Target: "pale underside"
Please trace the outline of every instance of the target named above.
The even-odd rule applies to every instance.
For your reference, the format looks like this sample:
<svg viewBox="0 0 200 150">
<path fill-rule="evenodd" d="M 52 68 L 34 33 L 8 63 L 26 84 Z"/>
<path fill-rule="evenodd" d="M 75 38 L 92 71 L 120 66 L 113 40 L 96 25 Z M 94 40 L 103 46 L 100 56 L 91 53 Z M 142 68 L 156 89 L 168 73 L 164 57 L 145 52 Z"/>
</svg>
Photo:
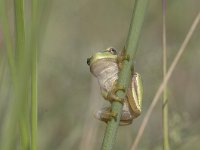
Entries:
<svg viewBox="0 0 200 150">
<path fill-rule="evenodd" d="M 113 86 L 113 85 L 118 78 L 118 73 L 119 71 L 118 66 L 115 59 L 101 59 L 96 61 L 89 67 L 91 67 L 91 71 L 98 80 L 101 90 L 101 92 L 105 99 L 110 100 L 108 99 L 107 98 L 107 94 L 112 90 Z M 136 78 L 137 78 L 137 74 L 134 74 L 132 77 L 132 81 L 129 88 L 128 89 L 126 97 L 123 104 L 122 112 L 120 120 L 120 125 L 124 125 L 131 124 L 134 118 L 136 118 L 140 113 L 139 105 L 140 105 L 138 101 L 138 93 L 136 89 L 137 85 Z M 103 108 L 101 110 L 97 111 L 95 115 L 97 119 L 107 122 L 110 118 L 111 106 Z"/>
</svg>

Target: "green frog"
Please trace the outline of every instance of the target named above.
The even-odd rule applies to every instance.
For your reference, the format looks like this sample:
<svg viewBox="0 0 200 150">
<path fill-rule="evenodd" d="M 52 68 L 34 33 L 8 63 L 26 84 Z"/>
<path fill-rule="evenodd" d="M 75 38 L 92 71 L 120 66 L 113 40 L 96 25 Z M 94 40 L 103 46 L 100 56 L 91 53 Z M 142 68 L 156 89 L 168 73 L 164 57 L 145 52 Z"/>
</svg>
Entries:
<svg viewBox="0 0 200 150">
<path fill-rule="evenodd" d="M 117 88 L 116 83 L 118 79 L 118 75 L 123 59 L 128 59 L 128 57 L 122 57 L 124 56 L 118 54 L 116 50 L 113 48 L 108 48 L 108 49 L 98 52 L 91 57 L 87 59 L 87 63 L 90 67 L 90 70 L 93 75 L 97 78 L 100 86 L 102 96 L 107 100 L 112 103 L 113 101 L 117 101 L 122 102 L 123 105 L 122 112 L 120 120 L 120 125 L 127 125 L 132 123 L 133 119 L 139 116 L 141 112 L 142 98 L 143 91 L 141 79 L 141 76 L 132 69 L 132 79 L 129 87 L 126 93 L 126 97 L 123 101 L 118 97 L 116 95 Z M 103 108 L 102 109 L 96 112 L 95 117 L 98 119 L 107 123 L 110 119 L 116 115 L 112 113 L 111 106 Z"/>
</svg>

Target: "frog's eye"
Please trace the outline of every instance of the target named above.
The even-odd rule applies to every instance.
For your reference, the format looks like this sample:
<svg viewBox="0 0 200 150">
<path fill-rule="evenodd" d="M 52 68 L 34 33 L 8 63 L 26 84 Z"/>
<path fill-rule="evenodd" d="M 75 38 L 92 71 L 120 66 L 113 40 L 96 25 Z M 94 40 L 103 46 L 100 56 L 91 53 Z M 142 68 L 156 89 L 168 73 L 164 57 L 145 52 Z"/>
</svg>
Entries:
<svg viewBox="0 0 200 150">
<path fill-rule="evenodd" d="M 117 51 L 113 48 L 109 48 L 108 50 L 111 54 L 116 55 L 117 55 Z"/>
</svg>

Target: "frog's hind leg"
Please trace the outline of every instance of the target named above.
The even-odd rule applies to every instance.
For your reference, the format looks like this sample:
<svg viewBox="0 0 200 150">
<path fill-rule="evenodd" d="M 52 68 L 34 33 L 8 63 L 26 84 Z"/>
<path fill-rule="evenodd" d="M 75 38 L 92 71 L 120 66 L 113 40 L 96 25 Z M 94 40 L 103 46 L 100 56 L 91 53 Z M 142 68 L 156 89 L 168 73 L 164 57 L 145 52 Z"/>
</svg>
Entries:
<svg viewBox="0 0 200 150">
<path fill-rule="evenodd" d="M 139 73 L 135 72 L 133 75 L 132 86 L 132 91 L 134 87 L 134 89 L 135 89 L 137 97 L 138 105 L 138 106 L 141 110 L 142 105 L 143 93 L 143 89 L 141 75 Z"/>
<path fill-rule="evenodd" d="M 134 118 L 133 113 L 132 115 L 132 111 L 127 100 L 128 99 L 125 99 L 124 104 L 122 110 L 122 112 L 120 120 L 120 125 L 127 125 L 131 124 Z"/>
<path fill-rule="evenodd" d="M 139 74 L 137 73 L 133 73 L 132 80 L 130 87 L 128 89 L 127 93 L 128 103 L 129 103 L 132 110 L 132 114 L 133 113 L 135 117 L 139 116 L 141 112 L 142 99 L 143 91 L 141 78 Z"/>
</svg>

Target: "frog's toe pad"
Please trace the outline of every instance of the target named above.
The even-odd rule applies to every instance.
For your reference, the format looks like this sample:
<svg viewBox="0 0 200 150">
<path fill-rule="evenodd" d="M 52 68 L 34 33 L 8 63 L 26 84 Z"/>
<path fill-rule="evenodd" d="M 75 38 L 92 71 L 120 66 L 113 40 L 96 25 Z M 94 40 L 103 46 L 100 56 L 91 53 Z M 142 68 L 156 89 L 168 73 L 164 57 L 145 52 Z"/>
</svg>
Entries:
<svg viewBox="0 0 200 150">
<path fill-rule="evenodd" d="M 95 114 L 95 118 L 97 118 L 99 120 L 103 121 L 107 123 L 109 120 L 110 122 L 111 116 L 112 118 L 111 107 L 105 107 L 101 109 L 96 112 L 95 112 L 94 116 Z"/>
</svg>

